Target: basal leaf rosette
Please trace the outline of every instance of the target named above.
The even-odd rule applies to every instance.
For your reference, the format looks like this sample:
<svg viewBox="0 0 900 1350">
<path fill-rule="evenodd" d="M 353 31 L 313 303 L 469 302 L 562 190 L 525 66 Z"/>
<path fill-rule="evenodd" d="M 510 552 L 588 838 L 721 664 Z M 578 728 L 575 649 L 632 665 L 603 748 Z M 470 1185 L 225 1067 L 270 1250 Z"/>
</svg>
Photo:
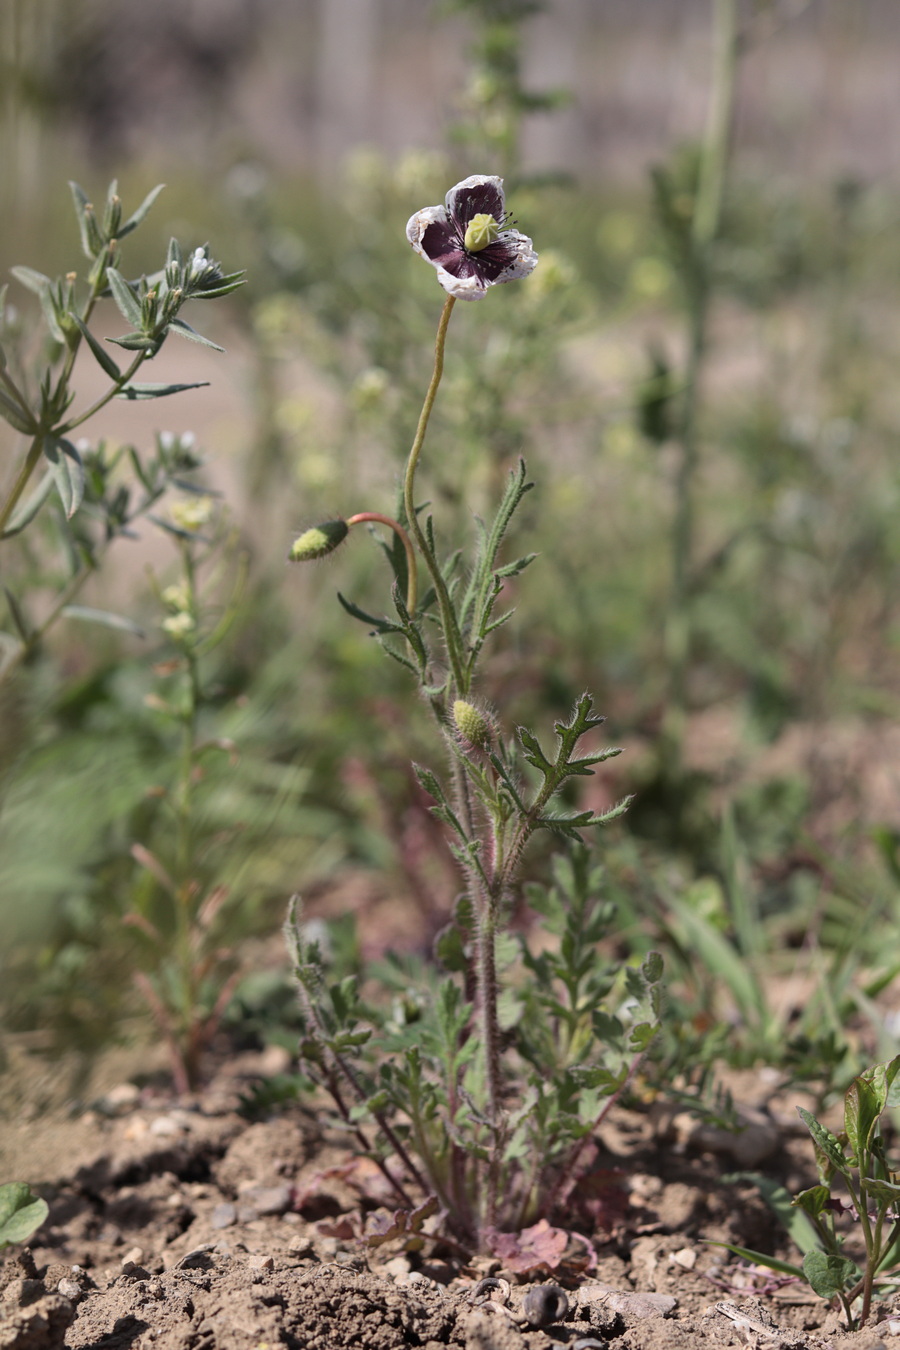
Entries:
<svg viewBox="0 0 900 1350">
<path fill-rule="evenodd" d="M 407 237 L 412 247 L 436 269 L 441 286 L 455 299 L 476 300 L 482 298 L 490 286 L 525 277 L 536 267 L 538 260 L 531 239 L 514 229 L 505 228 L 508 219 L 505 207 L 502 179 L 496 176 L 472 175 L 450 189 L 443 205 L 424 208 L 412 216 L 407 225 Z"/>
</svg>

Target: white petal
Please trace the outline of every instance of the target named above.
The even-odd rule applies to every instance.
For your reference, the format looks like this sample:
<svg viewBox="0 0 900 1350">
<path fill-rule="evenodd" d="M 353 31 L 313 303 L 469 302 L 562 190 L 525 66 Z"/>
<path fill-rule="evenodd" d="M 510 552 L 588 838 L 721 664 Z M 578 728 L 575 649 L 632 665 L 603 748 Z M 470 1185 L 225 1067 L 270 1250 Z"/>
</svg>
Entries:
<svg viewBox="0 0 900 1350">
<path fill-rule="evenodd" d="M 510 230 L 502 233 L 499 238 L 505 242 L 510 242 L 516 244 L 518 256 L 491 284 L 499 284 L 516 279 L 522 278 L 530 274 L 538 264 L 539 256 L 534 250 L 532 240 L 518 231 Z"/>
<path fill-rule="evenodd" d="M 456 299 L 469 300 L 478 300 L 484 297 L 487 289 L 485 283 L 475 276 L 464 278 L 456 277 L 445 269 L 434 264 L 436 268 L 438 279 L 445 291 Z"/>
<path fill-rule="evenodd" d="M 462 189 L 469 189 L 489 184 L 493 186 L 499 195 L 501 216 L 504 204 L 503 179 L 495 175 L 470 175 L 448 191 L 445 198 L 447 210 L 452 215 L 455 209 L 456 197 Z"/>
<path fill-rule="evenodd" d="M 420 255 L 431 261 L 421 247 L 421 241 L 425 231 L 431 224 L 450 224 L 448 213 L 444 206 L 433 206 L 420 210 L 409 219 L 406 229 L 406 235 L 409 242 Z"/>
</svg>

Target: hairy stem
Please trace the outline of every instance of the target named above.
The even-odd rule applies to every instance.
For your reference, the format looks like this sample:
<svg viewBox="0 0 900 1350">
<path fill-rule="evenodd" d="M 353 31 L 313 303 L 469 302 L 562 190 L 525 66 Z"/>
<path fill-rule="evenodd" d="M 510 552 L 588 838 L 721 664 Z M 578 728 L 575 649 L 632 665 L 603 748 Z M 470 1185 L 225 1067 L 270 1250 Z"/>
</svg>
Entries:
<svg viewBox="0 0 900 1350">
<path fill-rule="evenodd" d="M 461 649 L 462 645 L 455 614 L 440 568 L 419 524 L 415 507 L 415 477 L 431 413 L 443 372 L 446 334 L 455 299 L 448 295 L 443 307 L 436 336 L 434 368 L 407 463 L 404 480 L 404 506 L 409 530 L 428 569 L 436 594 L 447 653 L 455 686 L 461 695 L 468 693 L 468 682 Z"/>
<path fill-rule="evenodd" d="M 415 551 L 407 532 L 396 520 L 378 512 L 362 512 L 348 518 L 345 522 L 348 527 L 364 522 L 380 523 L 392 529 L 404 547 L 407 564 L 407 609 L 411 619 L 415 614 L 418 601 L 418 572 Z"/>
</svg>

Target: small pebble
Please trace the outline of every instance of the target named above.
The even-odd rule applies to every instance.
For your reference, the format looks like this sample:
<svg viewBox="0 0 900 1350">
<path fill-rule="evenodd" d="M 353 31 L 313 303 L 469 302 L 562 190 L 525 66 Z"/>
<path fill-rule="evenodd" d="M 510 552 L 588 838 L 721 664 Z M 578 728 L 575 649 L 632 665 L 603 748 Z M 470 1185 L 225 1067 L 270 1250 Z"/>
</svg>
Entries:
<svg viewBox="0 0 900 1350">
<path fill-rule="evenodd" d="M 175 1270 L 192 1269 L 208 1269 L 214 1264 L 210 1253 L 214 1250 L 215 1244 L 205 1243 L 185 1254 L 176 1264 Z"/>
<path fill-rule="evenodd" d="M 82 1295 L 82 1290 L 80 1285 L 74 1280 L 65 1278 L 60 1280 L 57 1286 L 57 1292 L 74 1303 L 78 1302 Z"/>
<path fill-rule="evenodd" d="M 237 1219 L 237 1210 L 235 1205 L 227 1202 L 223 1202 L 215 1206 L 210 1221 L 212 1229 L 219 1230 L 228 1227 L 235 1223 Z"/>
<path fill-rule="evenodd" d="M 179 1122 L 168 1115 L 157 1117 L 151 1121 L 148 1128 L 151 1135 L 163 1137 L 170 1137 L 182 1133 L 183 1127 Z"/>
<path fill-rule="evenodd" d="M 388 1260 L 385 1264 L 383 1268 L 385 1274 L 397 1282 L 404 1280 L 409 1276 L 411 1269 L 410 1262 L 405 1256 L 399 1255 Z"/>
<path fill-rule="evenodd" d="M 144 1252 L 142 1247 L 135 1245 L 128 1250 L 122 1257 L 122 1264 L 123 1268 L 129 1263 L 133 1265 L 139 1264 L 143 1260 Z"/>
<path fill-rule="evenodd" d="M 112 1116 L 124 1114 L 138 1105 L 140 1097 L 140 1089 L 133 1083 L 122 1083 L 115 1086 L 103 1095 L 97 1104 L 97 1108 L 106 1115 Z"/>
<path fill-rule="evenodd" d="M 290 1240 L 288 1247 L 289 1254 L 300 1257 L 307 1257 L 313 1255 L 314 1251 L 314 1245 L 311 1239 L 307 1236 L 302 1236 L 298 1235 Z"/>
<path fill-rule="evenodd" d="M 257 1216 L 274 1215 L 283 1213 L 291 1207 L 292 1197 L 292 1191 L 290 1186 L 285 1184 L 270 1187 L 260 1186 L 253 1186 L 242 1192 L 240 1198 L 242 1205 L 247 1205 L 253 1208 Z"/>
</svg>

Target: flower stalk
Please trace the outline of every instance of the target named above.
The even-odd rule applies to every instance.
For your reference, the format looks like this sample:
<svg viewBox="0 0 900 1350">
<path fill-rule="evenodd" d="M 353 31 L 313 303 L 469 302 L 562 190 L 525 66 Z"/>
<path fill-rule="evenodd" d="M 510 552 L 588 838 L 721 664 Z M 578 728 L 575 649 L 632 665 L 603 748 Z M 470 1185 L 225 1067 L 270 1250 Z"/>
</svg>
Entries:
<svg viewBox="0 0 900 1350">
<path fill-rule="evenodd" d="M 589 1087 L 613 1092 L 634 1073 L 652 1033 L 658 972 L 651 964 L 625 981 L 633 1006 L 651 1008 L 636 1034 L 616 1048 L 606 1019 L 602 1049 L 591 1034 L 590 1017 L 613 984 L 579 956 L 584 942 L 596 953 L 603 928 L 585 899 L 562 945 L 575 966 L 547 975 L 534 957 L 530 967 L 543 973 L 531 995 L 532 1030 L 500 1028 L 505 952 L 499 945 L 528 842 L 538 830 L 548 829 L 580 846 L 580 830 L 612 820 L 624 810 L 625 802 L 604 813 L 553 810 L 553 800 L 570 777 L 587 775 L 617 749 L 578 755 L 580 740 L 602 722 L 585 693 L 568 720 L 556 723 L 557 747 L 548 755 L 535 734 L 522 727 L 506 741 L 499 716 L 472 694 L 486 641 L 512 614 L 495 612 L 507 582 L 531 564 L 533 553 L 504 563 L 499 556 L 516 509 L 531 487 L 522 461 L 511 472 L 492 521 L 480 522 L 474 557 L 441 556 L 431 518 L 421 519 L 416 504 L 417 477 L 443 371 L 448 327 L 457 299 L 482 300 L 491 287 L 527 275 L 538 262 L 529 239 L 508 227 L 500 179 L 474 174 L 447 192 L 444 204 L 417 211 L 406 227 L 412 248 L 433 266 L 446 295 L 435 338 L 433 367 L 403 475 L 403 525 L 374 511 L 318 525 L 298 538 L 289 556 L 296 561 L 323 557 L 337 548 L 353 525 L 367 521 L 390 527 L 404 546 L 386 551 L 394 576 L 393 599 L 398 618 L 377 618 L 341 597 L 345 609 L 373 629 L 387 652 L 412 673 L 436 719 L 450 760 L 447 789 L 431 769 L 414 766 L 466 882 L 452 922 L 438 940 L 443 971 L 411 1013 L 413 1028 L 395 1012 L 396 1051 L 370 1041 L 374 1011 L 359 1004 L 353 979 L 325 986 L 321 953 L 293 922 L 291 943 L 304 1009 L 303 1061 L 347 1121 L 347 1085 L 357 1105 L 352 1114 L 354 1129 L 364 1114 L 413 1180 L 424 1179 L 455 1238 L 468 1248 L 489 1246 L 497 1227 L 552 1203 L 556 1173 L 568 1184 L 583 1155 L 578 1143 L 599 1112 L 594 1092 L 585 1101 L 583 1122 L 572 1124 L 573 1085 L 559 1079 L 577 1028 L 580 1056 L 619 1054 L 617 1074 L 592 1068 Z M 548 1113 L 519 1107 L 520 1098 L 537 1101 L 543 1091 L 559 1094 L 565 1120 L 548 1125 Z M 556 981 L 571 993 L 576 1009 L 548 1036 L 546 1026 L 559 1020 Z M 421 597 L 416 584 L 416 560 L 427 570 L 432 588 Z M 550 1046 L 551 1062 L 536 1062 L 521 1075 L 539 1045 Z M 538 785 L 527 783 L 522 760 L 538 773 Z M 435 652 L 435 629 L 444 650 Z M 400 598 L 405 571 L 406 603 Z M 507 1040 L 516 1052 L 507 1060 Z"/>
</svg>

